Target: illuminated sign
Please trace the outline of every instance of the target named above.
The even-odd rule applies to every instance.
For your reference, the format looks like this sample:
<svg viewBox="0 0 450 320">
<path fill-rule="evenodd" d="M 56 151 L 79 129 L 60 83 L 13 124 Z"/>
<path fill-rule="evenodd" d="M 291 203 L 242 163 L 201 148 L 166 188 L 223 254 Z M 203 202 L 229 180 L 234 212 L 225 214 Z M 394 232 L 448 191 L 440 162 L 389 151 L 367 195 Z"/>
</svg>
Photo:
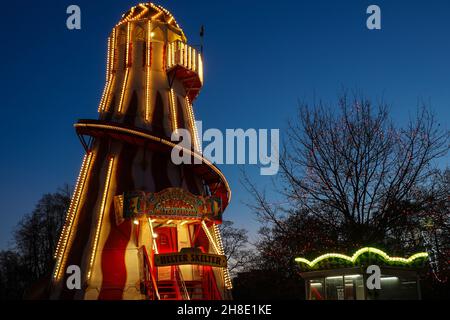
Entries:
<svg viewBox="0 0 450 320">
<path fill-rule="evenodd" d="M 117 211 L 126 219 L 137 219 L 143 216 L 152 218 L 189 219 L 204 219 L 221 220 L 223 211 L 221 199 L 217 197 L 207 197 L 194 195 L 189 192 L 179 188 L 169 188 L 157 193 L 148 193 L 141 191 L 126 192 L 121 196 L 115 197 L 115 206 Z"/>
<path fill-rule="evenodd" d="M 206 253 L 202 253 L 201 250 L 193 248 L 182 248 L 179 253 L 157 254 L 155 256 L 155 264 L 158 266 L 186 265 L 203 265 L 215 267 L 226 268 L 227 264 L 227 258 L 223 255 L 218 255 Z"/>
</svg>

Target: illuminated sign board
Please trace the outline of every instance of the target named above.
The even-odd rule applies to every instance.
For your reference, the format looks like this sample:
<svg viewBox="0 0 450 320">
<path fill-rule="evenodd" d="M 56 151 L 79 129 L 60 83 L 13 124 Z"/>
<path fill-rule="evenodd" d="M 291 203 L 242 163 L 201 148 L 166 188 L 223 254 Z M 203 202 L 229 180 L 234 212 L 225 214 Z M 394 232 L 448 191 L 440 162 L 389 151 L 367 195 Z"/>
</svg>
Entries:
<svg viewBox="0 0 450 320">
<path fill-rule="evenodd" d="M 160 254 L 155 254 L 155 264 L 158 266 L 185 265 L 203 265 L 215 267 L 226 268 L 227 264 L 227 258 L 223 255 L 218 255 L 206 253 L 202 253 L 200 250 L 193 248 L 183 248 L 180 252 L 176 253 Z"/>
<path fill-rule="evenodd" d="M 116 211 L 122 214 L 123 218 L 127 219 L 137 219 L 143 216 L 152 218 L 189 219 L 204 219 L 221 220 L 223 211 L 221 199 L 217 197 L 201 196 L 194 195 L 180 188 L 169 188 L 157 193 L 150 193 L 139 191 L 125 192 L 123 195 L 115 197 L 115 203 Z"/>
</svg>

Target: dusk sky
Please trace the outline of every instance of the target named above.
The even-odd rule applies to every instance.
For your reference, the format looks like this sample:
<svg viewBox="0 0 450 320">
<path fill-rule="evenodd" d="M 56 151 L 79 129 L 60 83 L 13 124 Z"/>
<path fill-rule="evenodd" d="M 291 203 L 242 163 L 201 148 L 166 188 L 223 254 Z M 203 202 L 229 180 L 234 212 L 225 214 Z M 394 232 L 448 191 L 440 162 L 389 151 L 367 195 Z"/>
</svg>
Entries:
<svg viewBox="0 0 450 320">
<path fill-rule="evenodd" d="M 375 1 L 347 0 L 343 1 L 305 0 L 268 2 L 264 1 L 193 1 L 162 1 L 156 2 L 171 11 L 185 32 L 190 44 L 199 44 L 199 26 L 205 25 L 204 54 L 205 84 L 194 106 L 196 118 L 203 121 L 203 128 L 233 129 L 238 128 L 279 128 L 282 140 L 287 120 L 295 116 L 299 100 L 312 101 L 314 96 L 332 104 L 343 88 L 358 89 L 374 100 L 382 98 L 391 105 L 392 117 L 397 124 L 403 124 L 415 111 L 419 99 L 429 102 L 443 128 L 448 129 L 450 115 L 450 0 L 410 1 Z M 53 192 L 66 183 L 74 185 L 84 152 L 72 125 L 79 119 L 96 119 L 99 100 L 104 86 L 107 43 L 108 35 L 123 13 L 139 2 L 123 0 L 109 1 L 63 1 L 9 1 L 2 4 L 3 15 L 1 21 L 2 38 L 0 87 L 2 94 L 1 110 L 3 123 L 0 127 L 2 154 L 0 161 L 0 250 L 9 247 L 16 223 L 30 211 L 43 194 Z M 233 193 L 232 201 L 223 217 L 250 231 L 253 239 L 259 226 L 250 210 L 242 203 L 252 199 L 240 183 L 240 167 L 236 165 L 219 165 L 229 182 Z M 366 28 L 366 9 L 371 3 L 380 6 L 382 14 L 382 30 L 371 31 Z M 66 27 L 66 8 L 73 3 L 81 7 L 83 29 L 70 31 Z M 244 166 L 258 186 L 270 186 L 271 177 L 261 177 L 257 166 Z M 449 156 L 438 161 L 441 168 L 449 165 Z"/>
</svg>

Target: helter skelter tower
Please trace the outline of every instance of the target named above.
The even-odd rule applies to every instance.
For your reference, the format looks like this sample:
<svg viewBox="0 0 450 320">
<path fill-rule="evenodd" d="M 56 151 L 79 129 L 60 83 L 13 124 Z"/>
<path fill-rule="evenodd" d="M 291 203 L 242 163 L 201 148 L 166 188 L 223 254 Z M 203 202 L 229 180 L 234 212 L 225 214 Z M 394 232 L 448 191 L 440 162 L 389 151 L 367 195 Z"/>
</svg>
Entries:
<svg viewBox="0 0 450 320">
<path fill-rule="evenodd" d="M 185 35 L 170 12 L 158 5 L 145 2 L 130 9 L 113 29 L 108 40 L 108 51 L 106 85 L 100 102 L 98 120 L 80 120 L 74 126 L 86 151 L 66 220 L 55 254 L 55 265 L 50 292 L 51 299 L 228 299 L 231 286 L 218 226 L 221 222 L 221 214 L 232 196 L 226 179 L 216 167 L 201 156 L 192 104 L 203 85 L 203 67 L 201 54 L 187 43 Z M 171 132 L 181 128 L 189 130 L 193 138 L 193 148 L 182 150 L 203 161 L 199 164 L 175 165 L 171 160 L 171 153 L 174 143 L 170 141 Z M 81 273 L 81 289 L 71 289 L 67 287 L 68 266 L 79 266 Z"/>
</svg>

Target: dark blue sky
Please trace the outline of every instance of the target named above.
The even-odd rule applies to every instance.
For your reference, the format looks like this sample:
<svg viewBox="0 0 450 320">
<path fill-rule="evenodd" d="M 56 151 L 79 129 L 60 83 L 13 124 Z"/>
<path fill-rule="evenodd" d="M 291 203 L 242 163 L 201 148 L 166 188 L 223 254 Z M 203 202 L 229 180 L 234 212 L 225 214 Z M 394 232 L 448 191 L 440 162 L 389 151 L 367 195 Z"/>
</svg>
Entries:
<svg viewBox="0 0 450 320">
<path fill-rule="evenodd" d="M 392 105 L 392 116 L 398 123 L 405 123 L 409 113 L 414 113 L 419 97 L 430 102 L 440 121 L 447 130 L 450 116 L 450 2 L 446 0 L 422 1 L 368 1 L 280 0 L 270 3 L 263 1 L 162 1 L 158 2 L 173 13 L 184 30 L 191 45 L 199 42 L 198 32 L 200 25 L 205 24 L 205 85 L 194 107 L 197 118 L 204 121 L 204 127 L 229 128 L 280 128 L 282 137 L 287 119 L 295 115 L 298 99 L 311 100 L 314 95 L 330 102 L 334 102 L 342 87 L 359 89 L 374 99 L 382 97 Z M 123 13 L 137 1 L 87 1 L 83 0 L 33 1 L 26 0 L 15 3 L 11 1 L 2 3 L 2 46 L 0 52 L 1 123 L 0 130 L 2 153 L 0 160 L 0 248 L 7 247 L 14 227 L 19 219 L 32 209 L 43 193 L 52 192 L 65 183 L 74 184 L 82 158 L 83 150 L 71 126 L 79 118 L 97 118 L 97 107 L 104 84 L 107 35 Z M 259 228 L 254 217 L 242 202 L 250 199 L 239 182 L 239 166 L 220 166 L 228 179 L 233 191 L 233 200 L 224 217 L 254 232 Z M 71 4 L 80 5 L 82 12 L 82 31 L 66 30 L 66 7 Z M 366 8 L 371 4 L 378 4 L 382 10 L 382 31 L 366 30 Z M 261 186 L 270 182 L 270 178 L 259 177 L 257 168 L 248 167 L 250 174 Z M 449 164 L 448 157 L 439 162 L 441 167 Z"/>
</svg>

